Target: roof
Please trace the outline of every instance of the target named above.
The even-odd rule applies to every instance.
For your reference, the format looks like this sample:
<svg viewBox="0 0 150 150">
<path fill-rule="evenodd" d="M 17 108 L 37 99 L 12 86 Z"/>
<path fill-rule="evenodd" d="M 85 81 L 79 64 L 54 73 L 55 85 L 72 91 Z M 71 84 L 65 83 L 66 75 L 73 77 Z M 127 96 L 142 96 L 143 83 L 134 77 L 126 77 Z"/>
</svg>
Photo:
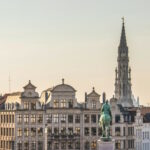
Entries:
<svg viewBox="0 0 150 150">
<path fill-rule="evenodd" d="M 30 80 L 29 79 L 29 83 L 25 86 L 22 88 L 27 89 L 35 89 L 36 87 L 32 84 Z"/>
<path fill-rule="evenodd" d="M 92 92 L 87 95 L 89 97 L 93 97 L 91 96 L 96 97 L 94 96 L 100 97 L 100 96 L 96 91 L 95 93 L 95 89 L 94 86 Z"/>
</svg>

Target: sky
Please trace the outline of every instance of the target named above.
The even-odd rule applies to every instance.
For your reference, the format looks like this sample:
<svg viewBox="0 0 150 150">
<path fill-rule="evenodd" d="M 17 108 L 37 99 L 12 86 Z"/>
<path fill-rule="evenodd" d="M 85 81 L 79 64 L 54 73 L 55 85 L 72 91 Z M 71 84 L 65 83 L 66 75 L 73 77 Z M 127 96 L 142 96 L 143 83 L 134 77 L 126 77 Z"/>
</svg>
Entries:
<svg viewBox="0 0 150 150">
<path fill-rule="evenodd" d="M 39 93 L 43 90 L 61 83 L 61 79 L 64 78 L 66 84 L 70 84 L 77 90 L 77 94 L 76 94 L 78 101 L 84 101 L 84 92 L 90 93 L 93 86 L 97 92 L 102 95 L 105 91 L 108 99 L 112 97 L 114 93 L 115 71 L 117 64 L 117 54 L 121 31 L 122 19 L 120 18 L 125 17 L 125 22 L 127 42 L 129 49 L 130 65 L 132 69 L 131 75 L 132 77 L 132 90 L 135 97 L 139 96 L 141 104 L 148 105 L 150 104 L 150 18 L 150 8 L 149 10 L 150 0 L 127 0 L 123 1 L 117 0 L 48 0 L 6 0 L 4 1 L 0 1 L 0 67 L 1 71 L 0 78 L 0 93 L 4 94 L 9 92 L 9 75 L 10 73 L 11 85 L 11 92 L 19 91 L 23 91 L 23 86 L 27 84 L 29 79 L 36 86 Z"/>
</svg>

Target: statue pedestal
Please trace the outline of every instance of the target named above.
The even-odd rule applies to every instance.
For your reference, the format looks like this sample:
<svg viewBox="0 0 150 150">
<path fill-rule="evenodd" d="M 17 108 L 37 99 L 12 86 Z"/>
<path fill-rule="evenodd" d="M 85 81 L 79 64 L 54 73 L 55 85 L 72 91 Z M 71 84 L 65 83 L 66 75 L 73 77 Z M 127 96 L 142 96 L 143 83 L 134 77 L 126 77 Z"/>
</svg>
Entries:
<svg viewBox="0 0 150 150">
<path fill-rule="evenodd" d="M 98 140 L 97 143 L 97 150 L 115 150 L 115 141 L 114 140 L 110 141 L 106 141 Z"/>
</svg>

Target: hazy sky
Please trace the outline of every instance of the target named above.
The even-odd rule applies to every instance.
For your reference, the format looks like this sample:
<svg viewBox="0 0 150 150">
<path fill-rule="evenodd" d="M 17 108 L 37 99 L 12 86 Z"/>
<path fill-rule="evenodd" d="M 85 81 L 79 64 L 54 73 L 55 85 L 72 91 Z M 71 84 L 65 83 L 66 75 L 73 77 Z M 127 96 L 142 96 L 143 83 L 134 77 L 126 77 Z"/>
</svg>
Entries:
<svg viewBox="0 0 150 150">
<path fill-rule="evenodd" d="M 58 84 L 61 83 L 61 78 L 65 78 L 65 83 L 70 84 L 77 90 L 77 97 L 79 101 L 84 101 L 84 92 L 91 92 L 93 86 L 95 87 L 97 92 L 101 94 L 104 90 L 107 94 L 107 98 L 111 98 L 114 92 L 115 67 L 117 66 L 117 54 L 121 30 L 121 19 L 124 15 L 126 29 L 127 41 L 129 49 L 130 65 L 132 69 L 132 90 L 136 98 L 138 95 L 140 98 L 140 103 L 145 104 L 145 105 L 150 102 L 150 18 L 150 0 L 78 0 L 4 0 L 0 2 L 0 67 L 1 71 L 0 78 L 0 92 L 4 94 L 9 91 L 8 77 L 10 71 L 11 79 L 11 91 L 23 91 L 22 87 L 27 83 L 29 79 L 38 87 L 37 91 L 41 92 L 43 90 Z"/>
</svg>

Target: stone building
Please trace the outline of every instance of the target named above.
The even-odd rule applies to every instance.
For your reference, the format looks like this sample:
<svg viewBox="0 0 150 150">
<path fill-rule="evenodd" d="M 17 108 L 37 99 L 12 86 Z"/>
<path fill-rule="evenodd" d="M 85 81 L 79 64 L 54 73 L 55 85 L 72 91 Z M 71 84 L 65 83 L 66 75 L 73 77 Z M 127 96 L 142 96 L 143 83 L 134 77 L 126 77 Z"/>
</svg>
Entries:
<svg viewBox="0 0 150 150">
<path fill-rule="evenodd" d="M 96 141 L 99 137 L 101 133 L 98 123 L 100 111 L 100 95 L 96 92 L 94 87 L 91 93 L 86 95 L 85 99 L 85 103 L 81 104 L 77 102 L 76 95 L 76 90 L 71 86 L 64 83 L 63 79 L 61 84 L 47 90 L 43 91 L 40 98 L 38 94 L 35 90 L 37 88 L 29 82 L 24 88 L 24 92 L 13 93 L 6 97 L 5 98 L 5 109 L 0 111 L 0 149 L 2 150 L 6 149 L 25 150 L 61 150 L 79 150 L 77 149 L 86 150 L 96 150 Z"/>
</svg>

